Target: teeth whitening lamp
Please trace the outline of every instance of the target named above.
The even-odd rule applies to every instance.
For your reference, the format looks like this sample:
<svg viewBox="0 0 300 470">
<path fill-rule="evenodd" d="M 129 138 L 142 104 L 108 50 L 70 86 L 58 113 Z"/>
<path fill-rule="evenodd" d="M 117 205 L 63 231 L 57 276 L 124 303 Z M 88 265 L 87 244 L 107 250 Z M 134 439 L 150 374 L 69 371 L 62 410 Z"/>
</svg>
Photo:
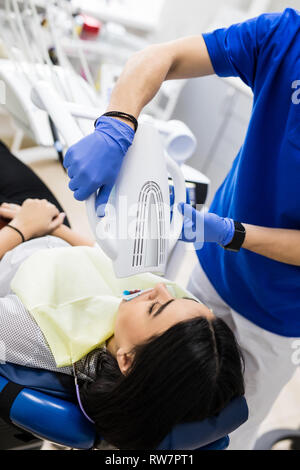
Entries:
<svg viewBox="0 0 300 470">
<path fill-rule="evenodd" d="M 153 120 L 143 116 L 139 122 L 139 127 L 132 144 L 123 162 L 121 170 L 108 202 L 105 217 L 99 218 L 96 213 L 95 206 L 96 194 L 92 195 L 87 202 L 87 214 L 98 244 L 112 261 L 116 276 L 122 278 L 145 272 L 164 274 L 168 258 L 172 251 L 181 233 L 183 218 L 177 207 L 178 203 L 186 200 L 185 180 L 179 166 L 165 151 L 163 141 L 159 132 L 153 124 Z M 84 117 L 78 108 L 73 112 L 47 82 L 38 82 L 33 90 L 32 99 L 38 107 L 47 111 L 68 146 L 72 145 L 84 136 L 75 121 L 74 115 Z M 173 180 L 175 197 L 172 221 L 171 216 L 170 198 L 168 176 Z M 96 111 L 93 116 L 97 117 Z"/>
</svg>

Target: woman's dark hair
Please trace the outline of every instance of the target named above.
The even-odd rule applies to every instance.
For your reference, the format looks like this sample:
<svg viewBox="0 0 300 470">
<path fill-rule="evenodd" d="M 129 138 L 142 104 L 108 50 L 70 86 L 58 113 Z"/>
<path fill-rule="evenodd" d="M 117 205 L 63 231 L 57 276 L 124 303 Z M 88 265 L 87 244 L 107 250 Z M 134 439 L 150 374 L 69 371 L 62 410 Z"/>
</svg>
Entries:
<svg viewBox="0 0 300 470">
<path fill-rule="evenodd" d="M 137 450 L 142 449 L 155 449 L 176 424 L 199 421 L 218 414 L 233 398 L 244 395 L 243 362 L 241 353 L 233 333 L 223 320 L 216 318 L 211 320 L 201 317 L 184 322 L 180 322 L 159 336 L 152 338 L 146 343 L 135 348 L 135 358 L 127 376 L 121 373 L 116 359 L 106 351 L 100 354 L 97 366 L 97 380 L 92 383 L 86 383 L 81 387 L 80 394 L 85 411 L 95 421 L 97 430 L 105 440 L 119 449 Z"/>
</svg>

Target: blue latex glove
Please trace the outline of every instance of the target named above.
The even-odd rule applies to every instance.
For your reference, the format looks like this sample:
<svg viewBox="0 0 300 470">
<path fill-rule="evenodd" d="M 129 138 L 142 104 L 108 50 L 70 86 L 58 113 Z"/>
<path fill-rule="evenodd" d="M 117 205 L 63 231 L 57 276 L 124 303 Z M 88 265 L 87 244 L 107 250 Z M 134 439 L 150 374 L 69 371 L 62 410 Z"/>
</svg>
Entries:
<svg viewBox="0 0 300 470">
<path fill-rule="evenodd" d="M 196 211 L 192 206 L 188 204 L 180 203 L 178 207 L 181 212 L 184 216 L 184 223 L 180 240 L 196 244 L 196 249 L 199 249 L 203 242 L 214 242 L 224 246 L 228 245 L 233 240 L 235 229 L 233 220 L 229 218 L 223 218 L 213 213 L 205 212 L 204 211 L 200 212 Z"/>
<path fill-rule="evenodd" d="M 74 197 L 78 200 L 82 201 L 87 199 L 92 194 L 101 188 L 97 196 L 96 201 L 97 214 L 100 216 L 105 216 L 105 207 L 122 165 L 123 159 L 133 141 L 135 133 L 131 127 L 122 121 L 106 116 L 104 116 L 98 119 L 94 133 L 87 136 L 71 147 L 67 152 L 64 161 L 64 166 L 67 170 L 70 180 L 69 187 L 74 193 Z"/>
</svg>

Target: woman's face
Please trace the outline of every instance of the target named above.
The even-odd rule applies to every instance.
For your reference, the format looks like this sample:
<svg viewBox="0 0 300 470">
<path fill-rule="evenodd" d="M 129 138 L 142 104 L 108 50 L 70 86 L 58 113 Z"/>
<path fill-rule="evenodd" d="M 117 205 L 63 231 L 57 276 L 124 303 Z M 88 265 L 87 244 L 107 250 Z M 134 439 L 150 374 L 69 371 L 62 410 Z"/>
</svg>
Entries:
<svg viewBox="0 0 300 470">
<path fill-rule="evenodd" d="M 210 319 L 214 317 L 213 313 L 204 305 L 191 299 L 177 299 L 172 296 L 164 284 L 160 283 L 152 289 L 129 301 L 122 300 L 116 318 L 114 340 L 117 346 L 123 350 L 129 352 L 137 345 L 143 343 L 151 337 L 155 335 L 160 335 L 177 323 L 182 321 L 186 321 L 195 317 L 204 316 Z"/>
</svg>

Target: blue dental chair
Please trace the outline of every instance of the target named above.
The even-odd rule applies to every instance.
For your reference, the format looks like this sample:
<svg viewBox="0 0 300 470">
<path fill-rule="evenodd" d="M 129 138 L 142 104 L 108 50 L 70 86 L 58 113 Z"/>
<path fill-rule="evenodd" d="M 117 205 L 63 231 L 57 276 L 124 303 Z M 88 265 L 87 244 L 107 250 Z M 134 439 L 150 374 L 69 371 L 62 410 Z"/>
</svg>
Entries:
<svg viewBox="0 0 300 470">
<path fill-rule="evenodd" d="M 101 440 L 96 434 L 94 426 L 84 417 L 76 401 L 73 378 L 64 374 L 59 374 L 39 369 L 32 369 L 7 363 L 0 365 L 0 417 L 5 421 L 39 438 L 69 447 L 86 450 L 95 448 Z M 248 420 L 248 409 L 245 398 L 241 397 L 234 400 L 217 416 L 201 422 L 190 423 L 176 426 L 160 445 L 157 450 L 225 450 L 229 444 L 229 439 L 228 435 Z"/>
</svg>

